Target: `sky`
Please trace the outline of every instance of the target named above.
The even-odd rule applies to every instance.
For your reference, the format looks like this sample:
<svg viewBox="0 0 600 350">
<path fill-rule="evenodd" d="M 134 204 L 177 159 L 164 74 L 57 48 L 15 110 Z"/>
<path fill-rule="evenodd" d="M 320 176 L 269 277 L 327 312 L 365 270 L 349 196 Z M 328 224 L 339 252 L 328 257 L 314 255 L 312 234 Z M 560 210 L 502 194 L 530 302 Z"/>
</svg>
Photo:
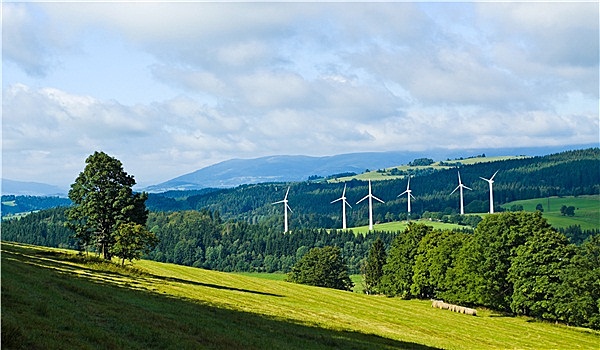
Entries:
<svg viewBox="0 0 600 350">
<path fill-rule="evenodd" d="M 476 2 L 470 3 L 390 2 L 378 3 L 254 2 L 3 2 L 2 7 L 2 177 L 14 180 L 42 182 L 67 188 L 84 168 L 87 156 L 101 150 L 120 160 L 139 185 L 156 184 L 221 161 L 275 155 L 307 155 L 318 156 L 371 151 L 424 151 L 435 148 L 468 149 L 573 145 L 599 143 L 599 2 Z"/>
</svg>

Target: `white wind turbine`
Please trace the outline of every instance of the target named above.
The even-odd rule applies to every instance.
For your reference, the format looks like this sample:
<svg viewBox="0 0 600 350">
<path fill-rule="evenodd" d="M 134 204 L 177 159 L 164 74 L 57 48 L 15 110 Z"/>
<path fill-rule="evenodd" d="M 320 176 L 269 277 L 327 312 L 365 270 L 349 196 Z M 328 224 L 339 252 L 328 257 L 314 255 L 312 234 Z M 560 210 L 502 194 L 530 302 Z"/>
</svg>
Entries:
<svg viewBox="0 0 600 350">
<path fill-rule="evenodd" d="M 408 179 L 407 189 L 402 193 L 397 196 L 398 197 L 403 196 L 401 195 L 407 194 L 408 203 L 407 208 L 408 213 L 410 216 L 411 210 L 411 196 L 413 199 L 417 199 L 411 194 L 412 190 L 410 190 L 410 175 Z"/>
<path fill-rule="evenodd" d="M 342 201 L 342 211 L 343 219 L 342 217 L 343 223 L 343 229 L 345 229 L 347 228 L 346 221 L 346 205 L 350 207 L 351 208 L 350 204 L 347 201 L 345 196 L 346 188 L 346 184 L 345 184 L 342 196 L 339 198 L 331 202 L 332 203 L 334 203 L 338 201 Z"/>
<path fill-rule="evenodd" d="M 462 215 L 464 214 L 463 195 L 463 188 L 465 188 L 469 190 L 473 190 L 472 189 L 464 185 L 461 181 L 460 172 L 458 172 L 458 176 L 459 184 L 451 193 L 451 196 L 458 188 L 460 195 L 460 214 Z"/>
<path fill-rule="evenodd" d="M 373 219 L 372 200 L 374 199 L 382 203 L 384 203 L 385 202 L 373 195 L 372 196 L 371 181 L 370 179 L 369 182 L 369 193 L 368 195 L 364 197 L 355 204 L 357 204 L 368 198 L 369 200 L 369 231 L 373 230 Z"/>
<path fill-rule="evenodd" d="M 288 232 L 288 210 L 289 208 L 290 212 L 292 211 L 289 205 L 288 204 L 288 199 L 287 199 L 290 188 L 291 187 L 288 187 L 284 199 L 280 201 L 272 203 L 273 205 L 277 204 L 284 203 L 284 233 Z"/>
<path fill-rule="evenodd" d="M 489 198 L 490 196 L 489 203 L 490 201 L 489 206 L 489 213 L 492 214 L 494 213 L 493 198 L 493 182 L 494 184 L 493 178 L 495 177 L 499 170 L 497 170 L 490 179 L 488 179 L 481 177 L 480 178 L 485 181 L 488 182 L 489 186 Z"/>
</svg>

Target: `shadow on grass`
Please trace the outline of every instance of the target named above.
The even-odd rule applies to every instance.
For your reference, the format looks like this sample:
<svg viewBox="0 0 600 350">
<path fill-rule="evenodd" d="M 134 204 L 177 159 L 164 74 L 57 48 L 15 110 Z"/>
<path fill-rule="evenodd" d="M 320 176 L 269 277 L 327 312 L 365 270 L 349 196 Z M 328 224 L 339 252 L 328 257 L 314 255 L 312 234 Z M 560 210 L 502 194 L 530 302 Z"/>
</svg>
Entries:
<svg viewBox="0 0 600 350">
<path fill-rule="evenodd" d="M 270 293 L 251 290 L 240 288 L 231 287 L 214 284 L 187 280 L 173 277 L 169 277 L 156 275 L 150 275 L 154 278 L 162 281 L 173 282 L 211 288 L 223 290 L 242 292 L 260 295 L 278 297 L 284 297 L 281 295 Z"/>
<path fill-rule="evenodd" d="M 63 348 L 192 349 L 202 348 L 215 349 L 390 349 L 434 349 L 425 345 L 389 339 L 376 335 L 350 331 L 325 329 L 293 321 L 235 310 L 214 307 L 200 302 L 156 293 L 143 289 L 132 289 L 109 278 L 95 278 L 80 273 L 85 267 L 73 266 L 60 260 L 61 256 L 53 256 L 54 260 L 45 259 L 35 256 L 38 250 L 2 245 L 2 347 L 8 349 L 14 348 L 43 349 Z M 212 288 L 238 290 L 230 287 L 207 285 Z M 173 279 L 177 283 L 197 283 L 192 281 Z"/>
</svg>

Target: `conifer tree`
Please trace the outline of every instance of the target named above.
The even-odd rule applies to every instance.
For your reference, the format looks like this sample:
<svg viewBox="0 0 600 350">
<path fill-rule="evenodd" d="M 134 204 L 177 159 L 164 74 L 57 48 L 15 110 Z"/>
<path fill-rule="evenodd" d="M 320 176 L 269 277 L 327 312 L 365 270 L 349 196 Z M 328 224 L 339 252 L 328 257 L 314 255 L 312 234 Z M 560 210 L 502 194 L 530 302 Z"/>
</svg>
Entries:
<svg viewBox="0 0 600 350">
<path fill-rule="evenodd" d="M 378 237 L 376 241 L 372 245 L 369 251 L 368 257 L 363 266 L 364 293 L 369 294 L 379 293 L 379 286 L 383 273 L 383 266 L 385 265 L 387 257 L 383 241 Z"/>
</svg>

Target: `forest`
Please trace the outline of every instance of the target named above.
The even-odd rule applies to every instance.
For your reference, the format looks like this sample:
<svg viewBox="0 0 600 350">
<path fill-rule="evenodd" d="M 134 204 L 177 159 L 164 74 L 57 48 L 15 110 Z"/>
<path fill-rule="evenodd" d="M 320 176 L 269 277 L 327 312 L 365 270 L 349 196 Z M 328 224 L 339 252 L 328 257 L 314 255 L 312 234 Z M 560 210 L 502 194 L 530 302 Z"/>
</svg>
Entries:
<svg viewBox="0 0 600 350">
<path fill-rule="evenodd" d="M 591 236 L 582 245 L 574 245 L 562 234 L 551 228 L 540 213 L 510 212 L 486 216 L 472 234 L 457 232 L 436 230 L 421 224 L 410 224 L 402 234 L 396 235 L 384 258 L 373 259 L 373 249 L 369 254 L 367 271 L 382 271 L 377 275 L 364 279 L 372 281 L 369 287 L 370 291 L 403 298 L 440 299 L 455 304 L 487 308 L 517 315 L 524 315 L 555 322 L 600 329 L 600 235 Z"/>
<path fill-rule="evenodd" d="M 298 259 L 311 248 L 332 245 L 340 246 L 348 262 L 351 273 L 358 273 L 372 243 L 379 237 L 383 239 L 387 249 L 397 232 L 371 232 L 365 236 L 334 229 L 341 226 L 340 207 L 329 202 L 340 197 L 342 188 L 340 184 L 307 181 L 302 183 L 246 185 L 232 189 L 218 190 L 210 189 L 188 193 L 172 192 L 161 194 L 150 194 L 146 202 L 150 212 L 145 226 L 158 237 L 161 242 L 145 256 L 154 260 L 226 271 L 288 272 Z M 494 190 L 498 202 L 496 208 L 505 201 L 539 196 L 592 194 L 600 192 L 600 148 L 559 153 L 547 156 L 477 164 L 459 167 L 463 181 L 474 190 L 465 192 L 466 211 L 485 212 L 487 208 L 487 184 L 478 177 L 488 176 L 498 170 Z M 413 217 L 439 218 L 444 213 L 466 225 L 463 232 L 470 232 L 482 218 L 478 216 L 456 216 L 457 199 L 448 195 L 456 185 L 456 168 L 412 178 L 411 187 L 416 198 L 413 202 Z M 66 227 L 66 207 L 58 207 L 30 214 L 18 220 L 3 221 L 2 239 L 54 247 L 79 248 L 71 230 Z M 390 221 L 406 218 L 406 199 L 395 197 L 406 188 L 406 180 L 373 181 L 373 193 L 387 202 L 375 206 L 376 221 Z M 368 215 L 366 205 L 353 205 L 365 194 L 366 184 L 362 181 L 354 180 L 347 183 L 347 196 L 353 207 L 349 211 L 349 226 L 365 224 Z M 291 234 L 283 234 L 281 206 L 270 204 L 281 199 L 290 185 Z M 598 231 L 583 231 L 576 226 L 560 230 L 574 243 L 581 244 L 586 238 Z"/>
<path fill-rule="evenodd" d="M 457 171 L 460 171 L 462 182 L 473 190 L 464 192 L 465 213 L 486 213 L 489 207 L 488 184 L 479 178 L 492 176 L 498 170 L 494 185 L 494 201 L 495 211 L 502 211 L 499 205 L 516 200 L 557 196 L 574 196 L 600 193 L 600 148 L 565 152 L 539 157 L 523 158 L 469 165 L 459 165 L 455 168 L 421 173 L 412 177 L 410 185 L 413 196 L 411 218 L 416 219 L 426 213 L 441 212 L 449 215 L 457 213 L 459 198 L 457 193 L 449 195 L 458 183 Z M 270 204 L 282 200 L 289 185 L 289 204 L 293 211 L 290 216 L 290 228 L 340 228 L 342 219 L 339 205 L 330 203 L 341 196 L 344 185 L 321 180 L 285 184 L 279 183 L 244 185 L 235 188 L 210 191 L 201 194 L 181 192 L 173 192 L 161 194 L 150 194 L 146 205 L 151 211 L 208 210 L 219 213 L 224 220 L 242 221 L 254 224 L 260 223 L 275 228 L 283 227 L 282 207 Z M 373 181 L 373 194 L 385 201 L 384 205 L 377 202 L 374 208 L 374 218 L 376 222 L 386 222 L 407 219 L 407 197 L 396 197 L 406 189 L 408 179 Z M 368 204 L 354 204 L 368 192 L 366 181 L 352 180 L 347 183 L 346 195 L 352 207 L 347 211 L 349 227 L 366 225 L 368 218 Z"/>
</svg>

